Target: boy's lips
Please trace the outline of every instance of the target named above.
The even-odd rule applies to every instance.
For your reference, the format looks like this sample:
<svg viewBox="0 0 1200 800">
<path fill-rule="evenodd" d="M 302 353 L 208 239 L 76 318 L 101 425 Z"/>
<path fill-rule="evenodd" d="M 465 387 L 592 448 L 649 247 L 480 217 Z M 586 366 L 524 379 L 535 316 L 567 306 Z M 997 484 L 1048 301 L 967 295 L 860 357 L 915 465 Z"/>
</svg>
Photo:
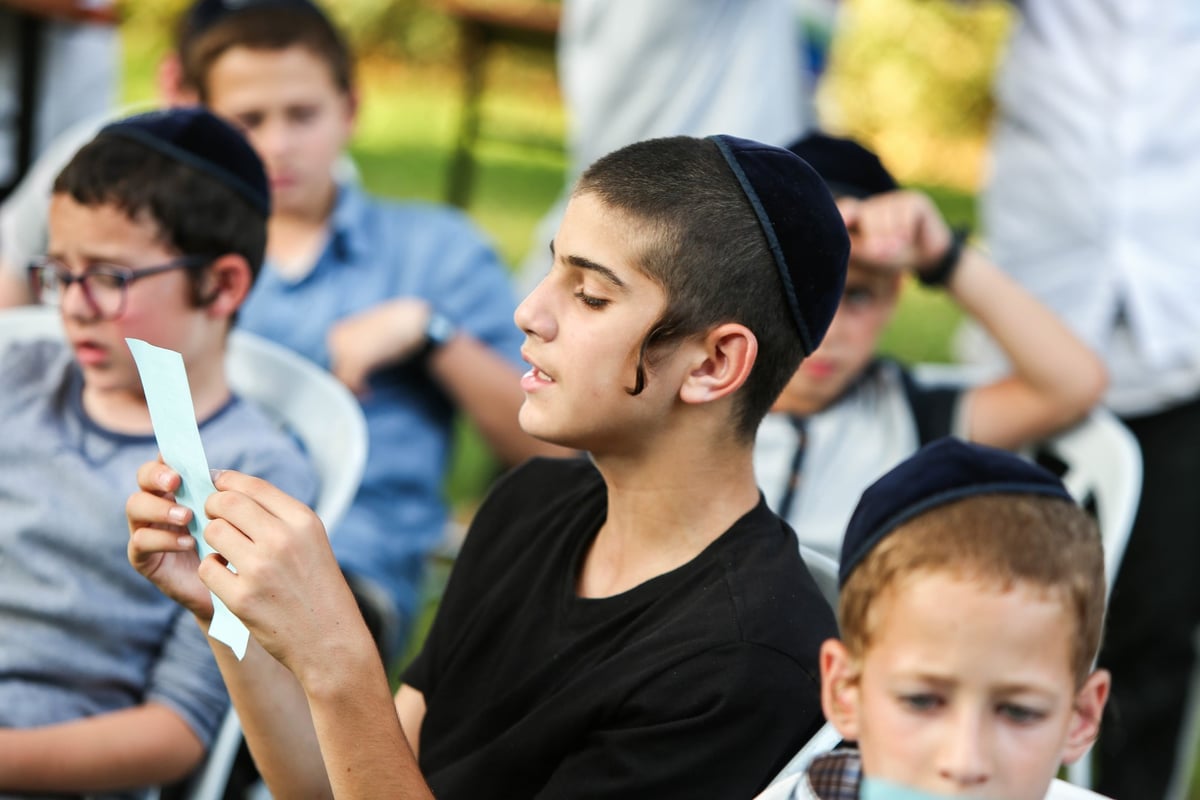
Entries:
<svg viewBox="0 0 1200 800">
<path fill-rule="evenodd" d="M 108 356 L 108 352 L 107 348 L 96 342 L 89 340 L 79 340 L 71 342 L 77 361 L 82 365 L 90 366 L 100 364 L 107 360 Z"/>
<path fill-rule="evenodd" d="M 802 362 L 801 369 L 812 378 L 827 378 L 833 375 L 837 371 L 836 362 L 832 360 L 824 358 L 813 358 L 811 357 Z"/>
<path fill-rule="evenodd" d="M 527 392 L 535 390 L 543 386 L 555 383 L 555 379 L 550 375 L 544 371 L 522 351 L 522 358 L 531 365 L 530 369 L 523 374 L 521 378 L 521 388 Z"/>
</svg>

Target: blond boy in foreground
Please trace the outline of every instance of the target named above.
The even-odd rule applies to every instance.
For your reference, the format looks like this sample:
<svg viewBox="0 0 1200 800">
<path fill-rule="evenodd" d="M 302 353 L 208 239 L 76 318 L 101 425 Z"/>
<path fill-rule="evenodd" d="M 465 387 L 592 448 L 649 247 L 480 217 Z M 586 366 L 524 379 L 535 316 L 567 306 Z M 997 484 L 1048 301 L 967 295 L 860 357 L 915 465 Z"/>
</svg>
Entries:
<svg viewBox="0 0 1200 800">
<path fill-rule="evenodd" d="M 1092 668 L 1101 633 L 1105 600 L 1103 553 L 1095 525 L 1050 472 L 1001 451 L 948 438 L 930 444 L 867 488 L 849 524 L 839 567 L 841 640 L 826 640 L 821 651 L 822 703 L 826 716 L 846 741 L 858 743 L 818 757 L 791 786 L 777 785 L 763 797 L 826 800 L 878 796 L 900 789 L 941 796 L 1031 800 L 1044 798 L 1059 768 L 1080 758 L 1095 740 L 1110 685 L 1109 674 Z"/>
</svg>

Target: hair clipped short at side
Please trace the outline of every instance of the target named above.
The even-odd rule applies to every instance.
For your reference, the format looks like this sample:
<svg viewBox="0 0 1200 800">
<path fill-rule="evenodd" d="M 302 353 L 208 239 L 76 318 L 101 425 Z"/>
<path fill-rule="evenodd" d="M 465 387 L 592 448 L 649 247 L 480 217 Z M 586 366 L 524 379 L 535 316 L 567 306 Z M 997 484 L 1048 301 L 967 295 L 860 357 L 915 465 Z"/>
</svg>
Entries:
<svg viewBox="0 0 1200 800">
<path fill-rule="evenodd" d="M 325 63 L 338 90 L 349 95 L 354 88 L 354 61 L 352 53 L 344 37 L 332 22 L 317 6 L 310 4 L 261 3 L 248 5 L 241 9 L 227 13 L 196 37 L 186 52 L 182 52 L 184 81 L 195 88 L 203 102 L 209 102 L 208 80 L 211 70 L 219 58 L 231 49 L 241 47 L 253 50 L 280 51 L 293 47 L 303 47 Z"/>
<path fill-rule="evenodd" d="M 643 365 L 652 369 L 656 349 L 704 332 L 724 322 L 745 324 L 758 340 L 758 356 L 747 382 L 738 394 L 736 433 L 744 440 L 752 439 L 756 428 L 795 371 L 803 355 L 803 346 L 787 303 L 776 264 L 754 209 L 714 142 L 685 136 L 643 141 L 606 155 L 590 166 L 579 180 L 574 193 L 594 195 L 610 208 L 624 215 L 637 235 L 637 266 L 664 289 L 667 307 L 644 341 L 635 394 L 645 381 Z"/>
<path fill-rule="evenodd" d="M 1078 686 L 1087 678 L 1100 643 L 1106 598 L 1103 551 L 1097 526 L 1088 513 L 1070 501 L 1051 496 L 1028 494 L 979 494 L 936 507 L 907 521 L 877 543 L 848 576 L 840 594 L 838 616 L 841 639 L 854 659 L 861 659 L 866 653 L 886 611 L 890 593 L 928 574 L 947 574 L 1002 591 L 1021 585 L 1044 591 L 1062 602 L 1075 623 L 1071 668 Z"/>
</svg>

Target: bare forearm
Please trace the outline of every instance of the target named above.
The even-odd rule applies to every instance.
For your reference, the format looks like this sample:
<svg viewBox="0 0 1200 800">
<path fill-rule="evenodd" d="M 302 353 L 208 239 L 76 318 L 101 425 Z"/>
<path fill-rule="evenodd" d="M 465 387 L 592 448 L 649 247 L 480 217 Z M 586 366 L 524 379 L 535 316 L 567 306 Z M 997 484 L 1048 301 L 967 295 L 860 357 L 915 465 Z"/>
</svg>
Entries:
<svg viewBox="0 0 1200 800">
<path fill-rule="evenodd" d="M 292 673 L 259 646 L 252 636 L 245 657 L 240 663 L 225 644 L 209 640 L 238 714 L 247 743 L 260 773 L 276 797 L 310 797 L 331 796 L 318 742 L 304 692 Z"/>
<path fill-rule="evenodd" d="M 181 779 L 198 766 L 204 754 L 201 742 L 178 714 L 163 705 L 151 703 L 145 705 L 56 725 L 27 729 L 0 729 L 0 792 L 91 793 L 168 783 Z"/>
<path fill-rule="evenodd" d="M 1099 401 L 1108 380 L 1102 362 L 1053 312 L 976 250 L 967 249 L 959 266 L 951 278 L 948 289 L 959 304 L 984 327 L 1004 352 L 1012 366 L 1007 407 L 1030 417 L 1027 431 L 1017 431 L 1017 440 L 1044 435 L 1081 417 Z M 1024 441 L 1005 441 L 1008 437 L 1001 432 L 1000 441 L 988 442 L 1005 446 L 1020 445 Z M 989 422 L 983 419 L 984 431 Z"/>
<path fill-rule="evenodd" d="M 310 687 L 308 698 L 334 796 L 341 797 L 419 800 L 433 797 L 421 774 L 416 758 L 405 737 L 382 665 L 377 659 L 366 659 L 360 668 L 352 671 L 355 680 L 341 680 L 323 687 Z"/>
<path fill-rule="evenodd" d="M 306 686 L 252 639 L 245 658 L 240 663 L 224 645 L 214 642 L 214 651 L 239 715 L 252 756 L 266 784 L 275 797 L 431 798 L 415 759 L 403 735 L 383 667 L 371 642 L 353 652 L 329 653 L 328 668 L 309 678 Z"/>
<path fill-rule="evenodd" d="M 430 360 L 430 368 L 436 380 L 476 425 L 498 458 L 507 464 L 515 464 L 535 455 L 558 456 L 570 455 L 569 450 L 534 439 L 519 428 L 518 415 L 524 396 L 520 388 L 520 374 L 518 370 L 479 341 L 466 334 L 459 334 L 434 353 Z"/>
</svg>

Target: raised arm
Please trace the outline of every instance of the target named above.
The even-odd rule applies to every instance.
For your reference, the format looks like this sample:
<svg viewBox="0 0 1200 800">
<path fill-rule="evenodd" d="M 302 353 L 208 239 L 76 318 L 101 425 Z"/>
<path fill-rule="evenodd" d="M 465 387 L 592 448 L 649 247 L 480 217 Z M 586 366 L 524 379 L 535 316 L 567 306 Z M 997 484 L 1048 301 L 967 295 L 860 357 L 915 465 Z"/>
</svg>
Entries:
<svg viewBox="0 0 1200 800">
<path fill-rule="evenodd" d="M 971 389 L 967 396 L 967 436 L 976 442 L 1013 449 L 1055 432 L 1085 416 L 1100 399 L 1108 381 L 1102 362 L 1054 313 L 992 263 L 981 251 L 965 246 L 943 285 L 952 298 L 987 330 L 1007 356 L 1012 368 L 1011 374 L 986 385 Z M 952 246 L 952 234 L 927 196 L 906 190 L 841 204 L 851 232 L 855 258 L 880 267 L 908 269 L 920 275 L 944 265 Z"/>
<path fill-rule="evenodd" d="M 131 532 L 129 559 L 139 571 L 191 611 L 206 631 L 213 617 L 209 588 L 252 630 L 246 658 L 239 662 L 229 649 L 214 640 L 213 649 L 260 771 L 275 796 L 419 797 L 431 797 L 404 736 L 377 650 L 334 558 L 318 517 L 306 506 L 262 480 L 230 471 L 219 474 L 214 483 L 219 491 L 208 499 L 206 540 L 239 568 L 234 575 L 215 554 L 198 563 L 191 539 L 179 528 L 191 515 L 170 496 L 179 483 L 178 475 L 161 463 L 149 463 L 138 472 L 139 491 L 126 503 Z"/>
</svg>

